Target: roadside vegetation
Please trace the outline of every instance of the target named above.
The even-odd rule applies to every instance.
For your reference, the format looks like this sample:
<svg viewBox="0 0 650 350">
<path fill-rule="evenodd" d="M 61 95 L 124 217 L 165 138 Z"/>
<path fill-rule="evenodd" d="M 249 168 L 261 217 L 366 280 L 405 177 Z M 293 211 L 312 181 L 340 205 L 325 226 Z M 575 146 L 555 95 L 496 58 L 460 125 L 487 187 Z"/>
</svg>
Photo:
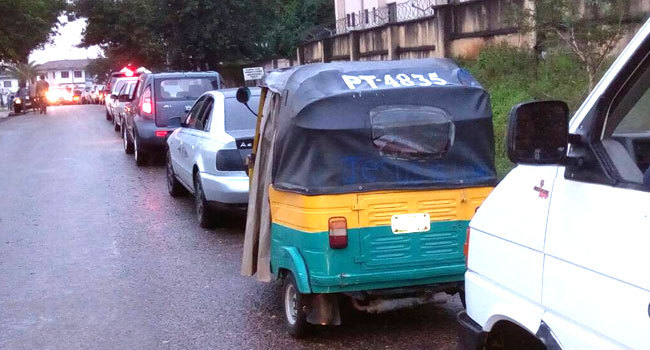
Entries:
<svg viewBox="0 0 650 350">
<path fill-rule="evenodd" d="M 458 59 L 459 64 L 470 71 L 477 79 L 490 93 L 494 118 L 494 123 L 496 147 L 496 165 L 499 178 L 503 178 L 514 165 L 507 159 L 505 140 L 509 113 L 512 107 L 519 103 L 534 100 L 558 99 L 567 102 L 574 113 L 589 92 L 589 75 L 581 66 L 573 54 L 561 51 L 550 52 L 544 55 L 544 59 L 532 51 L 515 48 L 501 45 L 484 48 L 477 60 L 468 60 Z M 600 74 L 610 65 L 604 64 Z"/>
</svg>

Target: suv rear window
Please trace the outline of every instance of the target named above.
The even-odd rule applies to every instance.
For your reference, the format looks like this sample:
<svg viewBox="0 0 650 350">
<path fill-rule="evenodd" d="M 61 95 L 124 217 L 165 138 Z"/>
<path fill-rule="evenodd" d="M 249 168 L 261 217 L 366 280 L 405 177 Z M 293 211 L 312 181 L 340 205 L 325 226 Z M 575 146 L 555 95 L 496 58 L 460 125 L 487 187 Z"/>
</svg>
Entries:
<svg viewBox="0 0 650 350">
<path fill-rule="evenodd" d="M 237 101 L 236 98 L 225 98 L 225 132 L 239 130 L 254 130 L 256 127 L 256 116 L 247 109 L 245 105 Z M 251 96 L 248 105 L 255 111 L 259 103 L 259 96 Z"/>
<path fill-rule="evenodd" d="M 158 101 L 170 101 L 197 100 L 205 91 L 215 90 L 219 88 L 219 79 L 216 77 L 204 77 L 202 78 L 183 78 L 161 79 L 156 82 L 156 97 Z"/>
</svg>

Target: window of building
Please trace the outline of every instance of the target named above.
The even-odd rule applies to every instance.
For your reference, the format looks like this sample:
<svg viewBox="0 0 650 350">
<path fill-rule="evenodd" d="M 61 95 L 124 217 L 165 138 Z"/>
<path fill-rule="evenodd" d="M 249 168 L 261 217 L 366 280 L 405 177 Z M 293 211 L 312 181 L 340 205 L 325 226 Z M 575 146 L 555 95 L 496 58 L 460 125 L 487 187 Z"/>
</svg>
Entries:
<svg viewBox="0 0 650 350">
<path fill-rule="evenodd" d="M 77 78 L 82 78 L 82 71 L 74 71 L 74 77 Z"/>
<path fill-rule="evenodd" d="M 4 87 L 7 88 L 11 88 L 12 86 L 12 81 L 4 81 L 3 84 Z"/>
<path fill-rule="evenodd" d="M 65 79 L 68 78 L 69 78 L 69 72 L 67 71 L 62 71 L 60 72 L 61 78 Z"/>
</svg>

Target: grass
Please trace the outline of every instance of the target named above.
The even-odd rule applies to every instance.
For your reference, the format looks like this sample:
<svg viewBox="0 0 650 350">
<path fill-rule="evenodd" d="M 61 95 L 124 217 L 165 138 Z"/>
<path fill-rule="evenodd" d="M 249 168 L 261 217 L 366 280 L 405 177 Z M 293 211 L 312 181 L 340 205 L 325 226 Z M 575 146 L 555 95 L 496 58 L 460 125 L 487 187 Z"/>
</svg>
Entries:
<svg viewBox="0 0 650 350">
<path fill-rule="evenodd" d="M 572 111 L 576 110 L 588 93 L 588 77 L 571 54 L 560 52 L 553 52 L 546 55 L 544 59 L 539 58 L 534 52 L 506 46 L 499 45 L 484 49 L 477 60 L 468 60 L 458 59 L 459 64 L 470 71 L 487 90 L 490 94 L 494 119 L 495 145 L 496 157 L 495 161 L 499 179 L 503 178 L 514 166 L 508 159 L 506 155 L 506 132 L 509 113 L 512 107 L 519 103 L 534 100 L 558 99 L 568 103 Z"/>
</svg>

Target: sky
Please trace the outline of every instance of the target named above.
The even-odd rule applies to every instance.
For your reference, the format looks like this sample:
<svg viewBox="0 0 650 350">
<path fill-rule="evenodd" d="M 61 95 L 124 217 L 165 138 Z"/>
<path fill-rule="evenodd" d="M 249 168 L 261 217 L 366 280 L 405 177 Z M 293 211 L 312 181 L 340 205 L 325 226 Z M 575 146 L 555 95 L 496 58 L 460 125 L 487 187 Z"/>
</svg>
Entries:
<svg viewBox="0 0 650 350">
<path fill-rule="evenodd" d="M 75 47 L 81 42 L 82 32 L 86 25 L 86 19 L 79 19 L 68 23 L 66 16 L 62 16 L 58 19 L 65 24 L 58 29 L 59 34 L 55 36 L 52 44 L 48 44 L 42 49 L 33 51 L 28 60 L 41 64 L 48 61 L 70 59 L 97 58 L 101 50 L 97 47 L 92 47 L 87 49 Z"/>
</svg>

